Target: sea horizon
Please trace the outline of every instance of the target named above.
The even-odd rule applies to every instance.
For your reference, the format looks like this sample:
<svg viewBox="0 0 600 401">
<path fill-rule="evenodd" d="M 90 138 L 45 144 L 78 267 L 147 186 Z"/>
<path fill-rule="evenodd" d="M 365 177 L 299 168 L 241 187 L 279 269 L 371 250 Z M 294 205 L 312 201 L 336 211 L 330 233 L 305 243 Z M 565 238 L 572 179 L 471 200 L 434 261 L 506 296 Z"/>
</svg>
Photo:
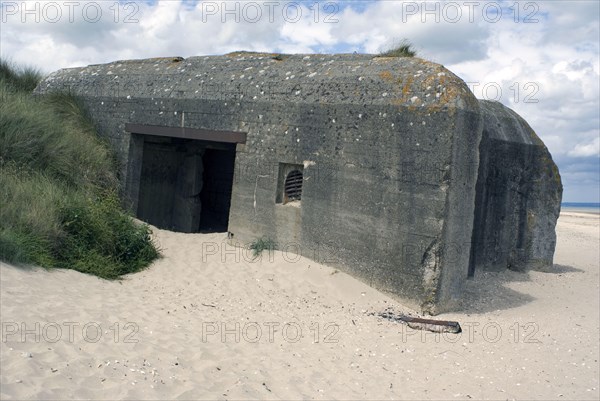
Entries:
<svg viewBox="0 0 600 401">
<path fill-rule="evenodd" d="M 595 213 L 600 214 L 600 203 L 592 202 L 561 202 L 561 210 L 576 211 L 581 211 L 591 213 Z"/>
</svg>

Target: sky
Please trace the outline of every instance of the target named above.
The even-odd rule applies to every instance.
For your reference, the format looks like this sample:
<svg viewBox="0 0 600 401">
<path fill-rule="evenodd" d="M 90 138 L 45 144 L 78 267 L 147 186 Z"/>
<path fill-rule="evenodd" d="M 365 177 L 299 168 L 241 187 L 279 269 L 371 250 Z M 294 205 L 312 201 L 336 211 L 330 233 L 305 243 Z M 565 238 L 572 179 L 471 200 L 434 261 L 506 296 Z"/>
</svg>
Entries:
<svg viewBox="0 0 600 401">
<path fill-rule="evenodd" d="M 46 73 L 62 68 L 139 58 L 222 54 L 238 50 L 290 53 L 330 53 L 343 52 L 380 53 L 406 40 L 413 44 L 420 57 L 442 64 L 464 80 L 478 98 L 500 101 L 521 115 L 544 141 L 558 165 L 564 186 L 563 202 L 600 202 L 600 75 L 599 71 L 600 11 L 598 0 L 540 1 L 398 1 L 394 0 L 344 1 L 273 1 L 230 0 L 226 1 L 156 0 L 143 2 L 123 1 L 10 1 L 0 0 L 0 56 L 18 64 L 36 67 Z"/>
</svg>

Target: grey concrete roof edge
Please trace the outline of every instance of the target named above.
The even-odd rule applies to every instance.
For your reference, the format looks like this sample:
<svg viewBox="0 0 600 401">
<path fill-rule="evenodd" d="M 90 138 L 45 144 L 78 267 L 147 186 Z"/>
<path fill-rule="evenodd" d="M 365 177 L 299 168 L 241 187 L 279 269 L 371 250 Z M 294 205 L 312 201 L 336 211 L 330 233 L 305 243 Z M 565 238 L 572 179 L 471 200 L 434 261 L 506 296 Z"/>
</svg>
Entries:
<svg viewBox="0 0 600 401">
<path fill-rule="evenodd" d="M 441 65 L 415 57 L 386 57 L 368 54 L 288 54 L 236 52 L 218 56 L 168 57 L 115 61 L 109 63 L 62 69 L 51 74 L 42 81 L 35 92 L 40 93 L 53 90 L 63 83 L 75 86 L 92 81 L 105 83 L 109 74 L 111 79 L 118 77 L 124 81 L 131 77 L 153 81 L 160 85 L 182 86 L 185 82 L 224 85 L 253 86 L 267 83 L 284 87 L 298 85 L 330 85 L 335 92 L 335 85 L 346 85 L 345 88 L 356 88 L 350 102 L 357 103 L 375 101 L 380 104 L 389 104 L 401 106 L 438 108 L 449 107 L 479 112 L 479 103 L 463 80 Z M 193 92 L 188 95 L 193 98 Z"/>
</svg>

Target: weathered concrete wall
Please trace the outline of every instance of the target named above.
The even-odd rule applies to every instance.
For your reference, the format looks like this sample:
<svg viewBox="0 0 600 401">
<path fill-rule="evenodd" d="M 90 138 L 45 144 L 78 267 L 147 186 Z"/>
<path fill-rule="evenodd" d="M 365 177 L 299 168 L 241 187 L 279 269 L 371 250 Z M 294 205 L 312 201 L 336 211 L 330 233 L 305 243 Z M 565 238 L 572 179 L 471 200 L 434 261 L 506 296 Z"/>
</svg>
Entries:
<svg viewBox="0 0 600 401">
<path fill-rule="evenodd" d="M 516 270 L 523 270 L 529 268 L 544 268 L 551 266 L 556 243 L 555 226 L 559 214 L 562 195 L 562 187 L 560 175 L 546 147 L 527 123 L 513 111 L 497 102 L 481 101 L 481 107 L 484 117 L 483 139 L 480 146 L 480 165 L 477 189 L 471 265 L 471 274 L 478 269 L 497 270 L 508 268 Z"/>
<path fill-rule="evenodd" d="M 480 145 L 484 117 L 479 104 L 462 80 L 441 66 L 416 58 L 384 58 L 367 55 L 280 55 L 237 53 L 224 56 L 124 61 L 56 72 L 39 85 L 38 92 L 67 89 L 83 97 L 101 134 L 112 140 L 121 162 L 125 196 L 135 209 L 139 198 L 140 138 L 125 131 L 125 123 L 247 132 L 247 143 L 237 147 L 229 223 L 234 242 L 245 244 L 264 236 L 273 239 L 281 250 L 296 253 L 339 268 L 425 312 L 436 313 L 453 308 L 461 294 L 461 287 L 468 273 Z M 281 203 L 282 173 L 291 167 L 303 170 L 302 201 Z"/>
</svg>

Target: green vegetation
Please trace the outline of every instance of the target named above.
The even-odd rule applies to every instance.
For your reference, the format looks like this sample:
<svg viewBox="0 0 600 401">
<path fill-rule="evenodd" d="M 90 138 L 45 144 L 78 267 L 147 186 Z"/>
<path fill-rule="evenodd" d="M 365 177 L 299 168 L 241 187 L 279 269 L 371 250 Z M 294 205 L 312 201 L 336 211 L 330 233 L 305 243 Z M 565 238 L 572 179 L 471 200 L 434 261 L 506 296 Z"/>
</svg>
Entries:
<svg viewBox="0 0 600 401">
<path fill-rule="evenodd" d="M 107 144 L 100 140 L 76 97 L 68 94 L 55 94 L 36 98 L 30 93 L 42 77 L 34 70 L 17 68 L 0 60 L 0 204 L 0 259 L 11 263 L 34 264 L 49 268 L 68 268 L 110 279 L 141 270 L 157 258 L 159 254 L 150 237 L 148 226 L 135 223 L 131 217 L 121 209 L 118 196 L 117 166 Z"/>
<path fill-rule="evenodd" d="M 417 53 L 413 47 L 411 43 L 406 40 L 402 40 L 399 44 L 395 46 L 391 49 L 381 53 L 380 56 L 383 57 L 414 57 Z"/>
<path fill-rule="evenodd" d="M 276 245 L 274 241 L 270 239 L 266 238 L 259 238 L 250 244 L 249 247 L 253 252 L 253 257 L 255 258 L 262 254 L 263 250 L 267 250 L 270 252 L 275 251 Z"/>
<path fill-rule="evenodd" d="M 0 60 L 0 80 L 3 88 L 9 89 L 14 92 L 29 92 L 33 91 L 42 77 L 42 74 L 37 70 L 33 68 L 20 68 L 12 65 L 4 60 Z"/>
</svg>

